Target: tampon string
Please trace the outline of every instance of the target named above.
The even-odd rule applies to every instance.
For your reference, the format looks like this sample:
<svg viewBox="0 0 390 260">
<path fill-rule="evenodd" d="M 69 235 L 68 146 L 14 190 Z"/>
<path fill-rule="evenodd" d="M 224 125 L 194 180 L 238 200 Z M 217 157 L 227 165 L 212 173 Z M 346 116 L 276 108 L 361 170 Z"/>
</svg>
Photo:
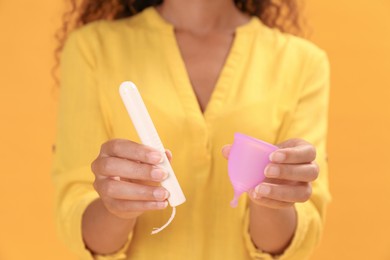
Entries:
<svg viewBox="0 0 390 260">
<path fill-rule="evenodd" d="M 152 232 L 151 233 L 152 235 L 156 234 L 160 232 L 170 225 L 170 224 L 173 220 L 176 214 L 176 207 L 172 207 L 172 211 L 171 215 L 169 219 L 164 225 L 159 228 L 154 228 Z"/>
</svg>

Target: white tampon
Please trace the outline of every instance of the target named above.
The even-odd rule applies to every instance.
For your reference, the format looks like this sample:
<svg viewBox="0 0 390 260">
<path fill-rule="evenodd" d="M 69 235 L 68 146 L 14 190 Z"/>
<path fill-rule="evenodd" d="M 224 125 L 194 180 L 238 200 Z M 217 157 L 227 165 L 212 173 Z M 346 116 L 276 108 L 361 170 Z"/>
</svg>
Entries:
<svg viewBox="0 0 390 260">
<path fill-rule="evenodd" d="M 163 161 L 158 166 L 165 169 L 168 173 L 168 177 L 161 184 L 164 188 L 168 190 L 170 194 L 168 201 L 171 207 L 173 208 L 171 217 L 165 225 L 160 228 L 154 230 L 151 234 L 156 234 L 168 226 L 175 216 L 176 211 L 175 207 L 185 202 L 186 199 L 172 168 L 166 155 L 165 150 L 146 107 L 138 90 L 134 83 L 127 81 L 122 83 L 119 89 L 120 94 L 127 111 L 140 138 L 142 143 L 156 149 L 162 153 Z"/>
</svg>

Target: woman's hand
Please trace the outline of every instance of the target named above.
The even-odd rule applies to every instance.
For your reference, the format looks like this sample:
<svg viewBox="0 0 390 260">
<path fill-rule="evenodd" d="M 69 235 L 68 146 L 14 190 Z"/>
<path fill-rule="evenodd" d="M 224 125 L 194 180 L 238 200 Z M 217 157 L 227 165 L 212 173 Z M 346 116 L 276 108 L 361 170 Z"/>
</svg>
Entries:
<svg viewBox="0 0 390 260">
<path fill-rule="evenodd" d="M 296 202 L 304 202 L 310 199 L 312 191 L 310 183 L 317 179 L 319 172 L 319 167 L 314 161 L 316 157 L 316 150 L 314 146 L 307 142 L 301 139 L 290 139 L 278 145 L 279 149 L 270 155 L 271 162 L 266 168 L 264 173 L 267 178 L 253 190 L 249 191 L 248 194 L 253 203 L 260 206 L 277 209 L 292 207 Z M 223 147 L 223 155 L 228 159 L 231 145 Z"/>
<path fill-rule="evenodd" d="M 115 139 L 102 144 L 100 153 L 91 166 L 92 170 L 95 175 L 94 187 L 100 196 L 102 202 L 107 210 L 112 214 L 120 218 L 127 219 L 132 219 L 137 217 L 145 211 L 150 210 L 159 210 L 164 209 L 167 205 L 168 191 L 159 185 L 169 174 L 162 169 L 155 165 L 162 161 L 163 155 L 159 152 L 150 147 L 127 140 Z M 168 158 L 172 158 L 170 152 L 166 151 Z"/>
</svg>

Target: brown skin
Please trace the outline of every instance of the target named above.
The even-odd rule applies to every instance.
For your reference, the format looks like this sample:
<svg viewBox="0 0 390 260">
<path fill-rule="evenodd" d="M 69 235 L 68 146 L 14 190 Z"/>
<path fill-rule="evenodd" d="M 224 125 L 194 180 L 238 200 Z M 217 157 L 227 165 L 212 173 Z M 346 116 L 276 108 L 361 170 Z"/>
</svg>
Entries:
<svg viewBox="0 0 390 260">
<path fill-rule="evenodd" d="M 119 250 L 125 243 L 136 222 L 137 217 L 147 210 L 161 210 L 167 206 L 166 198 L 170 195 L 163 187 L 156 187 L 164 178 L 163 173 L 160 169 L 160 178 L 152 178 L 151 172 L 162 157 L 157 155 L 154 159 L 150 156 L 154 149 L 126 140 L 112 140 L 102 145 L 100 154 L 92 164 L 92 169 L 96 177 L 94 187 L 101 197 L 88 206 L 83 217 L 82 230 L 85 243 L 92 252 L 99 254 L 108 254 Z M 177 41 L 193 87 L 198 99 L 200 107 L 204 112 L 233 41 L 235 28 L 248 22 L 249 18 L 238 10 L 230 0 L 196 0 L 190 1 L 166 0 L 157 9 L 162 17 L 174 25 Z M 273 162 L 266 170 L 267 180 L 253 191 L 249 193 L 251 199 L 250 208 L 250 233 L 253 241 L 258 248 L 273 254 L 282 253 L 289 244 L 295 232 L 297 221 L 294 203 L 307 201 L 311 194 L 310 182 L 318 177 L 318 168 L 314 162 L 315 156 L 315 148 L 304 140 L 293 139 L 278 145 L 281 149 L 275 154 L 285 154 L 285 160 L 277 160 L 277 156 L 272 157 Z M 271 165 L 280 169 L 280 175 L 270 176 Z M 222 153 L 227 159 L 230 149 L 229 145 L 224 147 Z M 120 181 L 111 179 L 116 176 L 122 177 Z M 264 190 L 267 194 L 260 194 L 260 190 Z M 160 192 L 162 196 L 155 196 Z"/>
<path fill-rule="evenodd" d="M 100 197 L 88 206 L 83 216 L 82 227 L 83 237 L 87 246 L 92 252 L 100 254 L 107 254 L 115 252 L 122 247 L 127 240 L 128 235 L 134 227 L 137 217 L 147 210 L 160 210 L 167 207 L 167 199 L 169 195 L 168 191 L 158 185 L 158 183 L 165 179 L 167 175 L 163 170 L 155 166 L 162 158 L 162 154 L 151 148 L 144 145 L 135 143 L 128 140 L 115 139 L 109 141 L 102 145 L 100 153 L 91 166 L 95 176 L 94 186 Z M 171 158 L 171 153 L 166 151 L 168 158 Z M 120 177 L 120 180 L 115 180 L 116 176 Z"/>
<path fill-rule="evenodd" d="M 249 230 L 253 241 L 258 248 L 275 255 L 280 254 L 287 248 L 294 235 L 297 223 L 297 216 L 293 205 L 298 202 L 304 202 L 310 199 L 311 193 L 311 182 L 318 178 L 319 170 L 318 165 L 314 162 L 316 155 L 316 151 L 313 145 L 301 139 L 290 139 L 278 145 L 279 149 L 270 156 L 271 163 L 266 167 L 265 172 L 266 180 L 252 191 L 248 192 L 250 200 L 250 225 Z M 232 145 L 228 145 L 222 148 L 223 157 L 228 158 L 231 146 Z"/>
<path fill-rule="evenodd" d="M 198 99 L 201 110 L 204 111 L 212 93 L 229 52 L 234 38 L 235 29 L 240 26 L 246 23 L 250 20 L 249 16 L 242 14 L 236 7 L 232 1 L 222 0 L 217 0 L 209 1 L 205 0 L 187 1 L 167 0 L 161 5 L 157 9 L 165 19 L 175 26 L 175 35 L 192 85 Z"/>
</svg>

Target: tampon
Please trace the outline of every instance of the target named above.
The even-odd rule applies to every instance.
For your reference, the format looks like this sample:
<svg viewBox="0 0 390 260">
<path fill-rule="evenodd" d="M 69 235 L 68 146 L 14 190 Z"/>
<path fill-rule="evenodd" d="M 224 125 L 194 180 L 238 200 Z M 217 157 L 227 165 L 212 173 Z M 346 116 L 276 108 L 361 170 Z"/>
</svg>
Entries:
<svg viewBox="0 0 390 260">
<path fill-rule="evenodd" d="M 161 152 L 163 160 L 158 166 L 164 169 L 168 172 L 168 178 L 161 182 L 162 186 L 169 191 L 170 195 L 168 199 L 169 204 L 173 208 L 171 217 L 165 225 L 160 228 L 153 231 L 152 234 L 156 234 L 168 226 L 173 219 L 176 211 L 175 207 L 184 203 L 186 199 L 177 179 L 166 155 L 164 147 L 160 139 L 156 129 L 138 90 L 134 83 L 127 81 L 121 84 L 119 89 L 120 95 L 140 139 L 142 143 L 155 149 Z"/>
</svg>

